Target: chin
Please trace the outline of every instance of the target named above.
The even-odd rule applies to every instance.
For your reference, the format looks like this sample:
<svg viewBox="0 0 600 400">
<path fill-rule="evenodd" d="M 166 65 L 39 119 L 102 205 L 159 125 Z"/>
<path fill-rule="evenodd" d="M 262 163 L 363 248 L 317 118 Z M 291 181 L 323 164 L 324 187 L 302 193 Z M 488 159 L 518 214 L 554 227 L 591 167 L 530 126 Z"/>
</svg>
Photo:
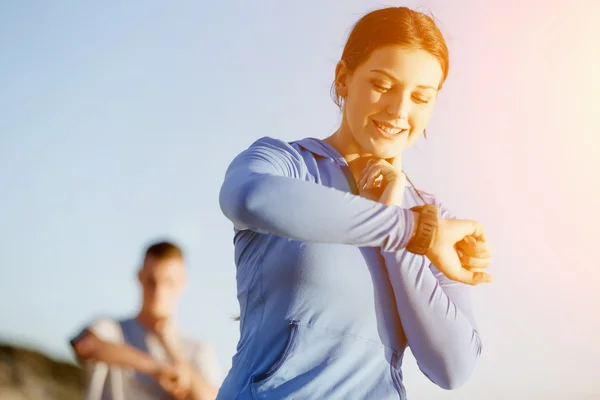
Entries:
<svg viewBox="0 0 600 400">
<path fill-rule="evenodd" d="M 169 310 L 159 309 L 153 309 L 152 312 L 154 318 L 161 319 L 167 318 L 171 316 L 172 314 Z"/>
<path fill-rule="evenodd" d="M 394 140 L 387 140 L 376 137 L 372 132 L 364 131 L 360 138 L 355 135 L 355 141 L 364 153 L 371 154 L 373 157 L 381 159 L 389 159 L 394 158 L 401 154 L 405 148 L 407 139 L 406 137 L 400 137 Z"/>
<path fill-rule="evenodd" d="M 380 144 L 376 143 L 370 143 L 370 147 L 364 149 L 375 157 L 381 159 L 387 159 L 394 158 L 401 154 L 404 148 L 401 146 L 395 145 L 391 143 Z"/>
<path fill-rule="evenodd" d="M 374 156 L 381 159 L 390 159 L 398 157 L 402 152 L 402 150 L 394 149 L 384 149 L 373 153 L 375 154 L 374 155 Z"/>
</svg>

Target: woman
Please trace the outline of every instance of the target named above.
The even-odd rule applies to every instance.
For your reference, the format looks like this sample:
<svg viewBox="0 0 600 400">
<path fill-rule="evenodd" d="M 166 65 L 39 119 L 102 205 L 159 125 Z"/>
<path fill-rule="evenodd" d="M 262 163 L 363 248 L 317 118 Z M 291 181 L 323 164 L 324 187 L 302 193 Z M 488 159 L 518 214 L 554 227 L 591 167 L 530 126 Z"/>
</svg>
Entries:
<svg viewBox="0 0 600 400">
<path fill-rule="evenodd" d="M 365 15 L 354 27 L 335 72 L 334 90 L 343 115 L 339 130 L 324 140 L 310 138 L 288 143 L 265 136 L 236 157 L 228 169 L 220 194 L 221 210 L 235 225 L 235 255 L 242 335 L 230 370 L 217 399 L 406 399 L 401 370 L 404 351 L 409 345 L 423 373 L 438 386 L 452 390 L 467 380 L 482 349 L 467 291 L 468 285 L 491 280 L 484 271 L 490 263 L 490 252 L 482 227 L 474 221 L 456 220 L 435 198 L 408 185 L 401 168 L 401 152 L 415 142 L 424 131 L 448 71 L 448 52 L 442 35 L 430 17 L 406 8 L 385 8 Z"/>
</svg>

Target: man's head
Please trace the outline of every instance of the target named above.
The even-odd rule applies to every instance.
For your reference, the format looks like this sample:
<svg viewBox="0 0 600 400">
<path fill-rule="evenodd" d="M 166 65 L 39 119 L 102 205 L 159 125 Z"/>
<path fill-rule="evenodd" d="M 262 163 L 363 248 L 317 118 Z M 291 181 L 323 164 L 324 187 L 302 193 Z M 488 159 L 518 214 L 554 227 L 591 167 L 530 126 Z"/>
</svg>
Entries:
<svg viewBox="0 0 600 400">
<path fill-rule="evenodd" d="M 142 311 L 150 317 L 157 319 L 169 318 L 174 314 L 180 296 L 185 285 L 186 275 L 183 253 L 181 249 L 173 243 L 167 242 L 160 242 L 152 245 L 147 249 L 144 257 L 143 264 L 138 273 L 138 278 L 142 287 L 143 297 Z"/>
</svg>

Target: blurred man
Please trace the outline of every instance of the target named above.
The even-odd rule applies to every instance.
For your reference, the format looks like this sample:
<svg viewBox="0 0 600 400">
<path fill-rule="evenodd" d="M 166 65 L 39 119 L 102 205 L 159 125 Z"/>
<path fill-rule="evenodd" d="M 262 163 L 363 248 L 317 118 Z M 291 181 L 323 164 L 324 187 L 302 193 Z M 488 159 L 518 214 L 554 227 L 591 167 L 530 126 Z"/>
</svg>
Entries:
<svg viewBox="0 0 600 400">
<path fill-rule="evenodd" d="M 130 400 L 179 399 L 202 400 L 215 399 L 220 382 L 220 370 L 212 346 L 182 336 L 175 325 L 174 314 L 187 277 L 183 254 L 179 247 L 169 242 L 159 242 L 147 248 L 138 276 L 143 293 L 141 309 L 136 317 L 120 320 L 98 319 L 70 341 L 77 356 L 89 369 L 86 400 Z"/>
</svg>

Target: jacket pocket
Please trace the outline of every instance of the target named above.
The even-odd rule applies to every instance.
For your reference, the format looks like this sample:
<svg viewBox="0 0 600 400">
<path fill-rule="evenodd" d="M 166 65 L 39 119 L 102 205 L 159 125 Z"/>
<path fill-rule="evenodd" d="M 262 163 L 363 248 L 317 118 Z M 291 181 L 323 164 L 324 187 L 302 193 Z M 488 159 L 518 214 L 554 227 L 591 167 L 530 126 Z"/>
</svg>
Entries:
<svg viewBox="0 0 600 400">
<path fill-rule="evenodd" d="M 251 377 L 250 388 L 253 400 L 266 399 L 331 399 L 396 399 L 400 397 L 397 385 L 391 372 L 390 363 L 393 351 L 379 343 L 355 336 L 296 321 L 291 321 L 289 335 L 283 350 L 266 372 Z"/>
<path fill-rule="evenodd" d="M 290 321 L 289 326 L 290 329 L 287 341 L 282 352 L 272 365 L 263 373 L 252 377 L 251 382 L 252 386 L 261 385 L 259 384 L 264 383 L 270 379 L 274 375 L 275 375 L 286 361 L 290 354 L 296 342 L 296 337 L 298 329 L 298 321 Z"/>
</svg>

